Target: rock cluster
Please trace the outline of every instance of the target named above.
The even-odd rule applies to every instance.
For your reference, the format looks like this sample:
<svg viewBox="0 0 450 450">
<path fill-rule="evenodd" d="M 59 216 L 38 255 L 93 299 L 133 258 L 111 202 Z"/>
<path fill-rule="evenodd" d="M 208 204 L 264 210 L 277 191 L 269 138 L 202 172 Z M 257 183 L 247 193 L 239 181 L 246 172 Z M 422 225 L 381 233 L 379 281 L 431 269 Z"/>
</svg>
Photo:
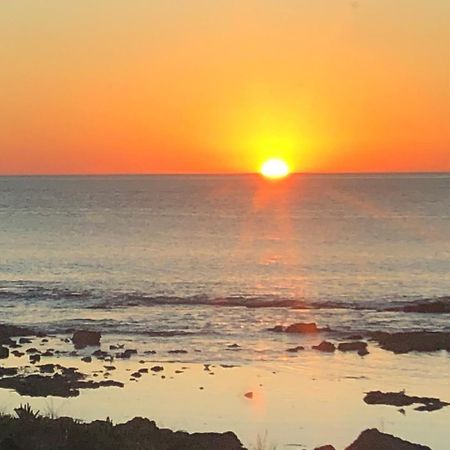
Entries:
<svg viewBox="0 0 450 450">
<path fill-rule="evenodd" d="M 429 447 L 409 442 L 385 433 L 380 432 L 376 429 L 369 429 L 362 432 L 356 440 L 344 450 L 431 450 Z M 313 449 L 316 450 L 337 450 L 331 445 L 326 445 Z"/>
<path fill-rule="evenodd" d="M 49 396 L 64 397 L 74 397 L 79 395 L 81 389 L 96 389 L 102 387 L 124 387 L 123 383 L 111 380 L 107 380 L 96 382 L 90 380 L 86 380 L 86 375 L 80 372 L 75 368 L 69 368 L 61 366 L 58 364 L 47 364 L 39 366 L 41 374 L 18 374 L 17 368 L 11 373 L 3 375 L 13 375 L 0 379 L 0 388 L 14 389 L 18 394 L 33 397 L 45 397 Z M 54 374 L 51 376 L 46 374 Z"/>
<path fill-rule="evenodd" d="M 450 351 L 450 332 L 412 331 L 414 332 L 403 332 L 393 333 L 379 332 L 371 333 L 371 338 L 379 343 L 380 347 L 397 354 L 408 353 L 413 351 L 420 352 L 431 352 L 443 350 Z"/>
<path fill-rule="evenodd" d="M 364 402 L 371 405 L 379 404 L 397 406 L 397 407 L 404 406 L 409 406 L 415 404 L 421 404 L 422 406 L 414 408 L 419 411 L 433 411 L 441 409 L 449 404 L 436 398 L 411 396 L 407 395 L 403 391 L 399 392 L 390 392 L 384 393 L 380 391 L 371 391 L 366 394 L 364 398 Z"/>
<path fill-rule="evenodd" d="M 267 330 L 269 331 L 278 332 L 294 333 L 305 334 L 314 334 L 325 331 L 330 331 L 329 328 L 319 328 L 316 323 L 295 323 L 287 326 L 277 325 Z"/>
<path fill-rule="evenodd" d="M 79 331 L 75 331 L 72 338 L 72 341 L 76 349 L 80 349 L 84 348 L 88 346 L 100 346 L 101 332 L 81 330 Z"/>
<path fill-rule="evenodd" d="M 71 450 L 85 449 L 108 450 L 139 450 L 143 449 L 164 450 L 173 450 L 177 449 L 190 450 L 243 450 L 244 448 L 234 433 L 189 433 L 180 431 L 176 432 L 166 429 L 158 428 L 155 422 L 140 418 L 135 418 L 125 424 L 113 425 L 111 421 L 95 421 L 89 424 L 84 424 L 77 422 L 70 418 L 50 419 L 36 416 L 30 413 L 28 418 L 14 419 L 5 416 L 0 418 L 0 449 L 48 449 Z"/>
<path fill-rule="evenodd" d="M 368 429 L 361 433 L 355 442 L 345 449 L 348 450 L 431 450 L 429 447 L 412 443 L 406 441 L 388 434 L 380 432 L 376 429 Z"/>
</svg>

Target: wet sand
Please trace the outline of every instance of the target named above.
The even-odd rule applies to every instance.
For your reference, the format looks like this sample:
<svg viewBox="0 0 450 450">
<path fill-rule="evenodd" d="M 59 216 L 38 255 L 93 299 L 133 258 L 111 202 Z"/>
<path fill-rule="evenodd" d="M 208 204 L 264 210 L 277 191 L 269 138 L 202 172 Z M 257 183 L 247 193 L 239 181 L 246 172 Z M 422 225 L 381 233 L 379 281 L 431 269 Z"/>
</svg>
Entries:
<svg viewBox="0 0 450 450">
<path fill-rule="evenodd" d="M 123 387 L 102 387 L 98 389 L 81 389 L 79 396 L 69 398 L 21 396 L 11 389 L 0 389 L 0 402 L 4 412 L 10 412 L 21 403 L 29 402 L 33 408 L 52 415 L 72 417 L 87 421 L 109 417 L 116 423 L 127 421 L 137 416 L 148 417 L 160 426 L 192 432 L 213 431 L 233 431 L 246 446 L 254 445 L 258 436 L 264 436 L 279 449 L 297 448 L 312 449 L 320 445 L 331 443 L 338 448 L 345 448 L 362 431 L 368 428 L 376 428 L 407 440 L 429 446 L 434 450 L 448 450 L 450 411 L 447 407 L 432 412 L 416 411 L 414 405 L 402 407 L 366 404 L 363 400 L 368 391 L 397 392 L 406 388 L 406 394 L 450 400 L 450 387 L 444 381 L 450 370 L 450 359 L 446 352 L 396 355 L 369 343 L 369 354 L 363 357 L 354 352 L 326 354 L 309 348 L 303 351 L 287 352 L 282 360 L 235 366 L 232 360 L 206 363 L 192 363 L 180 361 L 185 355 L 174 348 L 172 363 L 142 349 L 128 359 L 101 360 L 106 354 L 91 355 L 99 348 L 89 347 L 77 351 L 77 356 L 69 356 L 75 350 L 67 335 L 51 337 L 36 337 L 16 350 L 26 354 L 19 357 L 11 355 L 2 360 L 2 368 L 15 367 L 26 373 L 40 372 L 39 365 L 58 364 L 63 367 L 76 367 L 90 381 L 112 380 L 123 383 Z M 132 348 L 132 342 L 114 342 L 110 337 L 102 340 L 102 350 L 109 354 L 117 353 L 109 349 L 110 345 L 123 346 L 118 353 Z M 44 354 L 50 349 L 54 356 L 42 356 L 39 362 L 29 364 L 30 355 L 25 352 L 34 347 Z M 403 365 L 408 368 L 400 379 L 391 374 Z M 163 367 L 158 371 L 151 371 L 156 366 Z"/>
</svg>

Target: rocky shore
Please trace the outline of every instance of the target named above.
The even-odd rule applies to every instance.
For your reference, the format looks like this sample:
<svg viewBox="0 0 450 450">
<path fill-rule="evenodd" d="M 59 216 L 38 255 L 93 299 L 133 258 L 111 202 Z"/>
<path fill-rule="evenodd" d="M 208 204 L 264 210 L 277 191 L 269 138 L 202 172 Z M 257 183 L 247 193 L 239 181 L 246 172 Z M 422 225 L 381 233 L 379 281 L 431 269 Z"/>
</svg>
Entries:
<svg viewBox="0 0 450 450">
<path fill-rule="evenodd" d="M 87 424 L 65 417 L 54 419 L 42 417 L 25 405 L 16 409 L 17 418 L 6 416 L 0 417 L 0 450 L 47 450 L 51 449 L 66 450 L 177 450 L 181 449 L 190 450 L 240 450 L 245 449 L 234 433 L 191 433 L 160 428 L 152 421 L 137 417 L 126 423 L 115 425 L 110 421 L 95 421 Z"/>
<path fill-rule="evenodd" d="M 84 423 L 67 417 L 55 418 L 44 417 L 39 415 L 39 411 L 33 411 L 27 404 L 15 409 L 17 417 L 5 415 L 0 415 L 0 450 L 47 450 L 51 449 L 66 450 L 208 450 L 246 450 L 235 434 L 231 432 L 219 433 L 189 433 L 182 431 L 173 431 L 169 429 L 159 428 L 154 421 L 137 417 L 123 424 L 114 424 L 109 420 Z M 374 429 L 368 429 L 361 433 L 359 437 L 349 446 L 344 450 L 432 450 L 428 447 L 412 443 Z M 337 450 L 331 444 L 315 448 L 315 450 Z"/>
<path fill-rule="evenodd" d="M 34 397 L 77 397 L 83 389 L 123 388 L 127 380 L 135 382 L 152 375 L 165 379 L 167 370 L 162 363 L 154 363 L 144 358 L 157 352 L 153 350 L 137 350 L 119 342 L 104 345 L 100 331 L 69 330 L 66 336 L 47 335 L 42 332 L 26 328 L 0 324 L 0 375 L 0 389 L 12 390 L 23 396 Z M 124 424 L 115 425 L 110 421 L 97 421 L 87 424 L 68 418 L 53 419 L 41 416 L 25 407 L 15 409 L 18 417 L 0 415 L 0 450 L 56 449 L 61 450 L 93 449 L 156 450 L 194 449 L 198 450 L 215 449 L 233 450 L 245 449 L 234 433 L 195 433 L 179 432 L 158 428 L 156 424 L 146 419 L 136 418 Z M 326 327 L 320 327 L 314 323 L 294 323 L 289 325 L 279 325 L 265 331 L 312 337 L 316 339 L 317 345 L 286 347 L 281 351 L 300 355 L 305 351 L 332 353 L 353 353 L 355 358 L 365 357 L 375 345 L 383 350 L 396 353 L 450 351 L 450 332 L 421 332 L 349 334 L 340 335 Z M 402 391 L 398 392 L 370 391 L 362 399 L 367 405 L 390 405 L 398 407 L 410 406 L 418 411 L 432 412 L 450 405 L 439 398 L 411 396 Z M 407 442 L 374 429 L 370 429 L 363 432 L 346 450 L 429 450 L 429 447 Z M 184 354 L 187 350 L 175 348 L 166 352 L 175 355 Z M 204 364 L 204 371 L 213 376 L 213 364 Z M 127 379 L 119 381 L 114 379 L 118 372 L 126 375 Z M 240 350 L 240 344 L 229 344 L 227 350 Z M 127 369 L 118 370 L 123 360 L 130 363 Z M 253 402 L 253 391 L 241 395 Z M 317 450 L 337 450 L 329 444 Z M 173 372 L 174 376 L 182 375 L 184 367 Z M 222 368 L 230 368 L 235 366 L 223 364 Z"/>
</svg>

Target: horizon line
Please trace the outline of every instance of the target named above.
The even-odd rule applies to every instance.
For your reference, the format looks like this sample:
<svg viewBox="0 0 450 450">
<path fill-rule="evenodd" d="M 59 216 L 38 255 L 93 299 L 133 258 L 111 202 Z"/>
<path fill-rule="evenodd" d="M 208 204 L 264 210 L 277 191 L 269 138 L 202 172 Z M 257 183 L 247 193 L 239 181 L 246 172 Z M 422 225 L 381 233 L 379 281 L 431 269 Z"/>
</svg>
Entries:
<svg viewBox="0 0 450 450">
<path fill-rule="evenodd" d="M 108 176 L 112 177 L 141 176 L 143 177 L 148 176 L 238 176 L 261 175 L 259 172 L 105 172 L 79 173 L 81 172 L 65 173 L 56 172 L 52 173 L 0 173 L 0 177 L 4 178 L 9 177 L 97 177 Z M 309 176 L 314 175 L 428 175 L 441 175 L 450 174 L 450 170 L 445 170 L 441 171 L 438 170 L 434 171 L 355 171 L 341 172 L 325 171 L 321 172 L 307 171 L 300 172 L 300 171 L 290 173 L 288 176 L 297 175 L 305 175 Z"/>
</svg>

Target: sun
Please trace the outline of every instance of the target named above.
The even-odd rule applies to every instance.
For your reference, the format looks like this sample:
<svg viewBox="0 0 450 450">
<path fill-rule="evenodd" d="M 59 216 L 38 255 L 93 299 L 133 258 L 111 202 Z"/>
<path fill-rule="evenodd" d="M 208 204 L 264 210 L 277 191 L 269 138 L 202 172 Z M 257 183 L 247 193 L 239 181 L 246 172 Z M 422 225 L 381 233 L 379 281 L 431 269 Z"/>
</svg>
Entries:
<svg viewBox="0 0 450 450">
<path fill-rule="evenodd" d="M 264 162 L 261 168 L 260 172 L 264 177 L 273 179 L 277 179 L 286 177 L 290 172 L 288 164 L 283 160 L 278 158 L 274 158 L 268 160 Z"/>
</svg>

